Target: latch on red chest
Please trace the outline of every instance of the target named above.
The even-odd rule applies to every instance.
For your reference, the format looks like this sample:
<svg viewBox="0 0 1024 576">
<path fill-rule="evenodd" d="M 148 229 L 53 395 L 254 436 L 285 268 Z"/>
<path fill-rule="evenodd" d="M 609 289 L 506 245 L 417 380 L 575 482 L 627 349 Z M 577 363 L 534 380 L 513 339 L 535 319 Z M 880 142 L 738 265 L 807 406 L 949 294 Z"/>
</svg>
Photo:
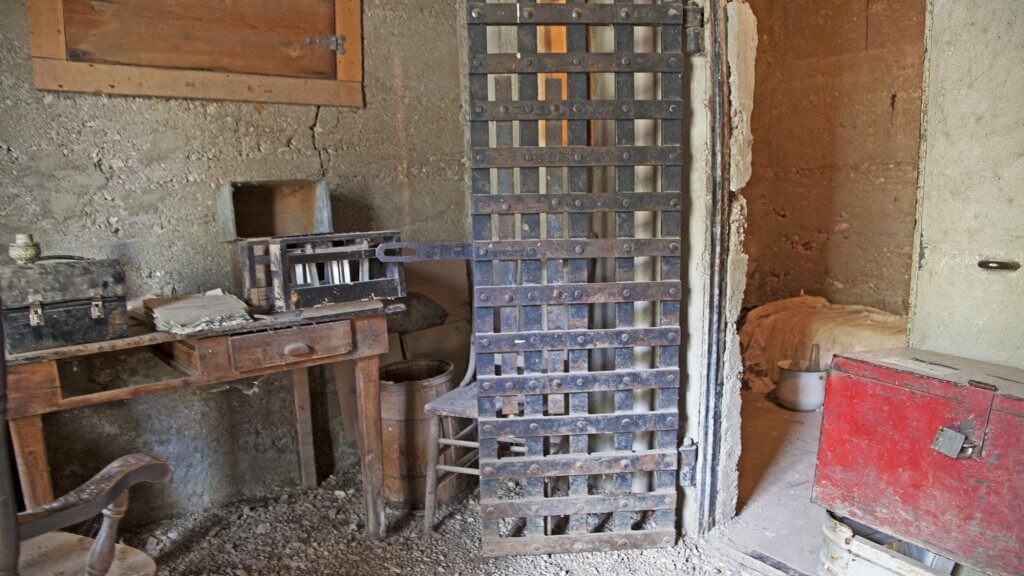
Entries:
<svg viewBox="0 0 1024 576">
<path fill-rule="evenodd" d="M 940 427 L 933 441 L 932 448 L 945 456 L 956 459 L 981 458 L 989 417 L 996 390 L 994 386 L 981 382 L 971 381 L 968 385 L 963 403 L 959 404 L 948 426 Z"/>
</svg>

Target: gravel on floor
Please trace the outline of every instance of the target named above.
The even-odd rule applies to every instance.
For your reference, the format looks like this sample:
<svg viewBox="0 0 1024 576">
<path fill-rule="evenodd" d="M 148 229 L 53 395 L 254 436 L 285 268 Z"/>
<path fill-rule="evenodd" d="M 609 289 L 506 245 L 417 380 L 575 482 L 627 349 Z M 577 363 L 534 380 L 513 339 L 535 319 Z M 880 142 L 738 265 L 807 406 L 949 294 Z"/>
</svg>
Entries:
<svg viewBox="0 0 1024 576">
<path fill-rule="evenodd" d="M 352 461 L 338 474 L 327 479 L 316 490 L 291 490 L 275 498 L 240 501 L 201 513 L 177 517 L 134 529 L 123 536 L 126 543 L 146 551 L 157 561 L 160 575 L 177 576 L 343 575 L 364 576 L 425 575 L 464 576 L 491 575 L 526 576 L 639 576 L 732 574 L 734 569 L 688 542 L 666 549 L 485 559 L 479 554 L 480 536 L 477 495 L 473 494 L 443 512 L 436 533 L 425 537 L 421 531 L 420 517 L 405 511 L 389 510 L 387 539 L 377 542 L 367 540 L 363 533 L 363 500 L 357 461 Z"/>
</svg>

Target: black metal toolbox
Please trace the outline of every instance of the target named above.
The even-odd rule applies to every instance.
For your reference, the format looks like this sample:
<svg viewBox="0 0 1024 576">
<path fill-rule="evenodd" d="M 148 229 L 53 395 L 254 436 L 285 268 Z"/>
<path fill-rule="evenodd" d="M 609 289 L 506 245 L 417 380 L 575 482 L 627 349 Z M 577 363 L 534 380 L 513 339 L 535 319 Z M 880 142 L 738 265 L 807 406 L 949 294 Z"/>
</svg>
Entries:
<svg viewBox="0 0 1024 576">
<path fill-rule="evenodd" d="M 129 334 L 124 270 L 118 260 L 43 260 L 27 265 L 0 265 L 0 313 L 8 353 L 19 353 L 125 337 Z"/>
</svg>

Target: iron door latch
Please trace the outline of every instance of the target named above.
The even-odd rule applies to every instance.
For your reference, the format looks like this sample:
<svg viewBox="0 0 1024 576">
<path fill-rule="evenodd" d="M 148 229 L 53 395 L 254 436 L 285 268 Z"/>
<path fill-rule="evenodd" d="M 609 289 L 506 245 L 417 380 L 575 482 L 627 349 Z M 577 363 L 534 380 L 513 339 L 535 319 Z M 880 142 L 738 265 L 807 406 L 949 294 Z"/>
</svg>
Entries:
<svg viewBox="0 0 1024 576">
<path fill-rule="evenodd" d="M 683 446 L 679 448 L 679 487 L 691 487 L 696 485 L 696 474 L 698 450 L 696 443 L 690 438 L 686 438 Z"/>
</svg>

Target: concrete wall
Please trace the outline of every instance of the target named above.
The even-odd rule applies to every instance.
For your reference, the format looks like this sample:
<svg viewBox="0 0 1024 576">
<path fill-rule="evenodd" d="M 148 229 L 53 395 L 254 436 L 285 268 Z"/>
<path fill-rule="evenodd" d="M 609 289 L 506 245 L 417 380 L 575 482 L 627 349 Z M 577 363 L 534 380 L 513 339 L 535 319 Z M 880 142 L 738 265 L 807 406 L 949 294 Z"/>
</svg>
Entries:
<svg viewBox="0 0 1024 576">
<path fill-rule="evenodd" d="M 462 4 L 395 0 L 364 0 L 366 110 L 40 93 L 33 88 L 24 0 L 0 0 L 0 235 L 6 243 L 15 232 L 33 232 L 47 253 L 119 258 L 125 263 L 132 295 L 230 287 L 230 247 L 217 241 L 216 188 L 231 180 L 327 177 L 330 183 L 337 231 L 399 228 L 408 239 L 429 241 L 466 239 L 465 129 L 461 118 Z M 173 393 L 45 418 L 58 491 L 65 490 L 117 456 L 135 450 L 149 451 L 169 460 L 176 470 L 173 482 L 136 500 L 132 518 L 209 504 L 298 482 L 288 389 L 272 378 L 218 389 Z M 334 409 L 334 398 L 321 381 L 314 383 L 320 438 L 329 442 L 323 410 Z"/>
<path fill-rule="evenodd" d="M 910 341 L 913 346 L 1024 368 L 1021 346 L 1024 341 L 1024 271 L 1006 272 L 980 270 L 976 263 L 983 259 L 1024 262 L 1024 202 L 1021 185 L 1024 180 L 1024 119 L 1020 98 L 1024 91 L 1024 4 L 1017 0 L 999 0 L 983 3 L 930 0 L 928 17 L 924 136 L 921 165 L 917 252 L 910 324 Z"/>
<path fill-rule="evenodd" d="M 753 177 L 743 192 L 749 203 L 746 249 L 751 259 L 745 305 L 752 306 L 806 292 L 838 302 L 872 305 L 899 314 L 907 311 L 912 258 L 923 52 L 924 0 L 786 0 L 749 0 L 758 21 L 757 87 L 753 117 Z"/>
</svg>

